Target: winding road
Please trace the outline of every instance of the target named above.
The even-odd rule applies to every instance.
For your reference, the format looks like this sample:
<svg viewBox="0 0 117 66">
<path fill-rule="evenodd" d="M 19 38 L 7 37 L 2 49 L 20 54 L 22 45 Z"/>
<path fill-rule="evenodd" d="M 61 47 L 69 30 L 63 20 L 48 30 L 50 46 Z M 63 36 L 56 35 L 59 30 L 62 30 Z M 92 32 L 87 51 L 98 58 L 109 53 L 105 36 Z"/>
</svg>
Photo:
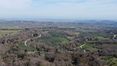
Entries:
<svg viewBox="0 0 117 66">
<path fill-rule="evenodd" d="M 29 45 L 26 43 L 32 39 L 36 39 L 41 37 L 41 33 L 39 36 L 32 38 L 30 38 L 24 41 L 24 45 L 27 46 Z"/>
<path fill-rule="evenodd" d="M 29 45 L 26 43 L 32 39 L 36 39 L 41 37 L 43 35 L 40 34 L 39 36 L 32 38 L 30 38 L 24 41 L 24 45 L 27 47 Z M 78 47 L 80 48 L 81 50 L 82 48 L 84 53 L 86 53 L 86 51 L 87 50 L 83 49 L 83 46 L 87 45 L 85 44 L 82 45 Z M 39 51 L 32 51 L 34 52 L 28 52 L 30 53 L 34 53 Z"/>
</svg>

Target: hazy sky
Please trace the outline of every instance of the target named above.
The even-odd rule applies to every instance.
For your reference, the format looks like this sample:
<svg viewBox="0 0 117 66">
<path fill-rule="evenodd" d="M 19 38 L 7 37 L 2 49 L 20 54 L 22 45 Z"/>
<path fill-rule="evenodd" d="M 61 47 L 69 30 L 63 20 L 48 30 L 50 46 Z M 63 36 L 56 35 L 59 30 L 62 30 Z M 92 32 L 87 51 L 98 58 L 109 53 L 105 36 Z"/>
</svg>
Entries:
<svg viewBox="0 0 117 66">
<path fill-rule="evenodd" d="M 16 17 L 14 18 L 27 18 L 25 17 L 30 18 L 69 18 L 73 19 L 71 18 L 80 19 L 117 19 L 117 0 L 0 0 L 0 17 L 12 18 Z"/>
</svg>

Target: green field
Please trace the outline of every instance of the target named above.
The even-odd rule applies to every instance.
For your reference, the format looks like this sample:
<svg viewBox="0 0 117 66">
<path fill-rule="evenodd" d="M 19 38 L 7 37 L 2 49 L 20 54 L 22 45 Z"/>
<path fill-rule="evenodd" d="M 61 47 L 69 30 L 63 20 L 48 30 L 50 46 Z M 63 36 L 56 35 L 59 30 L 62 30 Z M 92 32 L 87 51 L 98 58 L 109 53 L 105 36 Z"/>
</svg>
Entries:
<svg viewBox="0 0 117 66">
<path fill-rule="evenodd" d="M 47 44 L 49 44 L 55 46 L 62 44 L 68 44 L 69 42 L 69 40 L 64 34 L 56 32 L 51 32 L 50 31 L 49 36 L 44 36 L 39 39 L 41 41 Z"/>
<path fill-rule="evenodd" d="M 107 56 L 103 57 L 103 61 L 104 59 L 108 65 L 111 66 L 117 66 L 117 58 L 115 57 L 110 56 Z"/>
<path fill-rule="evenodd" d="M 93 52 L 97 50 L 98 49 L 93 46 L 95 45 L 89 44 L 84 44 L 83 49 L 87 50 L 88 51 Z"/>
<path fill-rule="evenodd" d="M 0 37 L 7 35 L 11 35 L 15 34 L 19 31 L 21 30 L 14 30 L 8 29 L 6 30 L 0 30 Z"/>
</svg>

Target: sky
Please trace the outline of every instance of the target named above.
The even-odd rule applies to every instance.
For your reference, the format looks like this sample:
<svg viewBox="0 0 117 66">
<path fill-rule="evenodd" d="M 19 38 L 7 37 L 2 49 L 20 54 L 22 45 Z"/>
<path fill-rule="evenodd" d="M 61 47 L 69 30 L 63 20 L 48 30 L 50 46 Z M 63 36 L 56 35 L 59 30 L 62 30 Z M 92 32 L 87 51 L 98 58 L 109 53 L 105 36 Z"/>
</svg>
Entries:
<svg viewBox="0 0 117 66">
<path fill-rule="evenodd" d="M 117 19 L 117 0 L 0 0 L 0 18 L 53 18 L 58 19 L 56 18 L 61 19 Z"/>
</svg>

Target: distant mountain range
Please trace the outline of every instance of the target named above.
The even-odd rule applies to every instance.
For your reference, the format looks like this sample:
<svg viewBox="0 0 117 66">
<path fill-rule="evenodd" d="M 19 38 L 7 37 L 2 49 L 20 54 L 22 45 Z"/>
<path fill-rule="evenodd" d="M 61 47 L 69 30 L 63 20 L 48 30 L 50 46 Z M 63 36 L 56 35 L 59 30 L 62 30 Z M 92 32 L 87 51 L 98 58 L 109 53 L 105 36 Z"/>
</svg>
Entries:
<svg viewBox="0 0 117 66">
<path fill-rule="evenodd" d="M 102 26 L 113 27 L 117 27 L 117 21 L 109 20 L 33 20 L 35 21 L 31 20 L 0 20 L 0 28 L 20 28 L 35 27 L 45 27 L 43 26 L 47 27 L 51 27 L 52 25 L 52 27 L 56 26 L 54 27 L 58 26 L 67 27 L 65 26 L 75 27 L 84 25 L 88 25 L 88 26 L 92 25 L 95 26 L 93 25 L 98 26 Z"/>
</svg>

